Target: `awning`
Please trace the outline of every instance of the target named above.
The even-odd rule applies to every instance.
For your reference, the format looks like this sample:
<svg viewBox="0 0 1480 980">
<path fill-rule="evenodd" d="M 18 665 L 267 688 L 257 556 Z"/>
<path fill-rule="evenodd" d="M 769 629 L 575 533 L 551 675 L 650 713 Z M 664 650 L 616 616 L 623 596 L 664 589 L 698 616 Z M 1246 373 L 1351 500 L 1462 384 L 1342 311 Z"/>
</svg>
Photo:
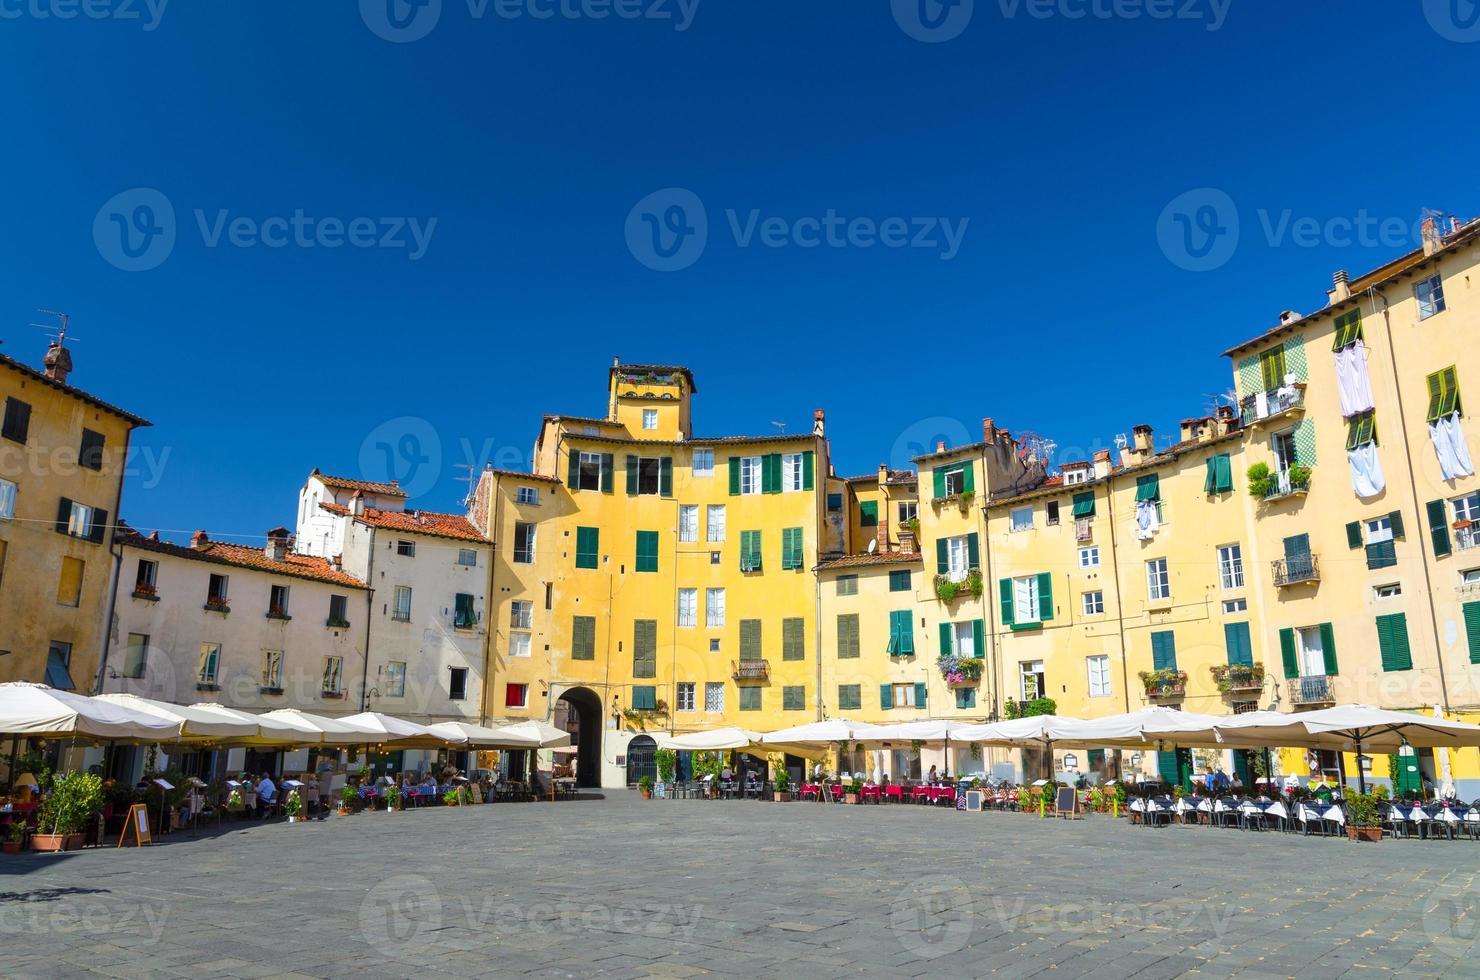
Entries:
<svg viewBox="0 0 1480 980">
<path fill-rule="evenodd" d="M 1093 491 L 1085 491 L 1074 494 L 1072 517 L 1077 518 L 1093 517 L 1095 513 L 1095 495 Z"/>
<path fill-rule="evenodd" d="M 762 748 L 762 737 L 759 733 L 735 727 L 726 727 L 707 731 L 693 732 L 676 735 L 660 735 L 655 738 L 659 747 L 680 751 L 705 751 L 744 750 L 752 748 Z"/>
<path fill-rule="evenodd" d="M 320 744 L 318 737 L 306 736 L 299 728 L 279 720 L 209 702 L 201 702 L 189 706 L 190 710 L 204 716 L 217 718 L 233 723 L 252 726 L 254 732 L 230 738 L 229 743 L 240 746 L 282 747 L 306 744 Z"/>
<path fill-rule="evenodd" d="M 427 726 L 420 725 L 377 712 L 365 712 L 334 720 L 376 736 L 376 744 L 396 749 L 438 749 L 453 746 L 463 747 L 467 744 L 467 737 L 457 732 L 438 733 Z"/>
<path fill-rule="evenodd" d="M 1351 751 L 1378 753 L 1392 753 L 1406 743 L 1415 747 L 1452 748 L 1480 746 L 1480 726 L 1407 712 L 1393 711 L 1360 704 L 1348 704 L 1320 710 L 1287 714 L 1262 712 L 1219 719 L 1218 732 L 1227 747 L 1289 746 Z"/>
<path fill-rule="evenodd" d="M 178 722 L 121 705 L 30 682 L 0 683 L 0 733 L 38 737 L 68 737 L 100 741 L 168 742 L 175 739 L 181 729 Z"/>
<path fill-rule="evenodd" d="M 464 722 L 444 722 L 427 726 L 429 731 L 437 733 L 445 733 L 450 736 L 460 736 L 464 739 L 465 747 L 471 749 L 531 749 L 539 747 L 538 740 L 532 736 L 515 734 L 506 730 L 495 729 Z"/>
<path fill-rule="evenodd" d="M 372 744 L 379 740 L 376 735 L 347 724 L 341 720 L 329 718 L 294 709 L 278 709 L 265 713 L 260 717 L 277 721 L 293 729 L 302 736 L 301 744 L 319 744 L 331 746 Z"/>
<path fill-rule="evenodd" d="M 125 708 L 172 722 L 179 727 L 177 741 L 196 741 L 219 742 L 251 737 L 259 734 L 260 726 L 255 720 L 237 719 L 201 709 L 153 700 L 126 693 L 98 695 L 94 700 L 118 705 Z"/>
</svg>

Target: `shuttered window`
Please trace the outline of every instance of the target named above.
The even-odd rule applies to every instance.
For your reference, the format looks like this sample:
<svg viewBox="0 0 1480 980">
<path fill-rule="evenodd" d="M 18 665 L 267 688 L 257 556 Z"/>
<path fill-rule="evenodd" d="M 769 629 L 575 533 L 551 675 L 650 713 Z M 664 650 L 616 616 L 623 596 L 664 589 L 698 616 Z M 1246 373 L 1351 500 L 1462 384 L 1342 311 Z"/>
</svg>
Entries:
<svg viewBox="0 0 1480 980">
<path fill-rule="evenodd" d="M 1159 501 L 1159 477 L 1156 473 L 1137 477 L 1136 499 L 1138 503 L 1144 501 Z"/>
<path fill-rule="evenodd" d="M 782 657 L 783 661 L 799 661 L 805 658 L 804 628 L 806 622 L 800 617 L 782 619 L 783 633 L 783 648 Z"/>
<path fill-rule="evenodd" d="M 933 498 L 940 499 L 974 491 L 974 465 L 970 462 L 964 462 L 934 468 L 932 472 Z"/>
<path fill-rule="evenodd" d="M 1095 513 L 1095 495 L 1093 491 L 1077 492 L 1073 497 L 1073 517 L 1078 518 L 1094 517 Z"/>
<path fill-rule="evenodd" d="M 740 620 L 740 660 L 762 660 L 762 636 L 761 621 L 757 619 Z"/>
<path fill-rule="evenodd" d="M 656 677 L 657 638 L 657 620 L 635 620 L 634 624 L 633 647 L 633 676 L 639 678 L 649 678 Z"/>
<path fill-rule="evenodd" d="M 1227 663 L 1231 666 L 1239 665 L 1252 667 L 1253 661 L 1250 627 L 1248 622 L 1224 623 Z"/>
<path fill-rule="evenodd" d="M 890 630 L 887 651 L 890 656 L 900 656 L 913 655 L 914 651 L 911 615 L 908 610 L 890 611 Z"/>
<path fill-rule="evenodd" d="M 762 546 L 761 531 L 757 530 L 741 531 L 740 570 L 744 572 L 753 572 L 762 570 Z"/>
<path fill-rule="evenodd" d="M 1382 666 L 1384 671 L 1399 671 L 1412 669 L 1412 663 L 1405 614 L 1397 613 L 1377 617 L 1376 622 Z"/>
<path fill-rule="evenodd" d="M 1279 633 L 1282 663 L 1283 670 L 1286 678 L 1299 678 L 1301 675 L 1295 637 L 1293 628 L 1282 628 Z"/>
<path fill-rule="evenodd" d="M 864 527 L 873 527 L 878 525 L 878 505 L 876 501 L 861 501 L 859 505 L 860 521 L 860 525 Z"/>
<path fill-rule="evenodd" d="M 634 685 L 632 689 L 632 702 L 631 707 L 635 710 L 644 710 L 649 711 L 656 710 L 656 687 L 651 685 Z"/>
<path fill-rule="evenodd" d="M 1220 454 L 1209 458 L 1206 463 L 1205 488 L 1205 493 L 1210 494 L 1229 492 L 1233 489 L 1231 470 L 1231 460 L 1229 454 Z"/>
<path fill-rule="evenodd" d="M 782 535 L 783 552 L 782 563 L 782 569 L 797 569 L 803 566 L 803 528 L 783 528 Z"/>
<path fill-rule="evenodd" d="M 1266 391 L 1274 390 L 1282 385 L 1287 371 L 1284 347 L 1280 345 L 1260 353 L 1260 361 L 1261 375 L 1263 386 Z"/>
<path fill-rule="evenodd" d="M 859 616 L 855 613 L 837 615 L 837 656 L 841 659 L 859 658 L 860 654 L 859 631 Z"/>
<path fill-rule="evenodd" d="M 577 527 L 576 555 L 575 568 L 595 569 L 599 567 L 599 529 L 592 527 Z"/>
<path fill-rule="evenodd" d="M 658 571 L 658 531 L 636 531 L 636 554 L 635 571 L 640 573 L 645 572 L 654 573 Z"/>
<path fill-rule="evenodd" d="M 1356 343 L 1363 335 L 1362 331 L 1361 310 L 1357 308 L 1349 311 L 1336 318 L 1334 325 L 1333 343 L 1332 350 L 1339 351 Z"/>
<path fill-rule="evenodd" d="M 783 691 L 783 710 L 790 711 L 798 711 L 805 709 L 805 688 L 801 686 L 784 686 Z"/>
<path fill-rule="evenodd" d="M 1446 502 L 1442 499 L 1431 501 L 1426 504 L 1426 511 L 1433 548 L 1435 557 L 1443 557 L 1451 554 L 1452 550 L 1449 528 L 1447 521 Z"/>
<path fill-rule="evenodd" d="M 29 404 L 12 397 L 7 397 L 5 403 L 3 423 L 0 423 L 0 437 L 22 444 L 27 443 L 31 408 Z"/>
<path fill-rule="evenodd" d="M 861 708 L 861 686 L 856 684 L 849 685 L 839 685 L 837 702 L 839 710 L 857 710 Z"/>
<path fill-rule="evenodd" d="M 595 648 L 596 618 L 587 616 L 574 616 L 572 624 L 572 660 L 594 660 Z"/>
<path fill-rule="evenodd" d="M 758 686 L 748 685 L 739 687 L 739 711 L 761 711 L 762 689 Z"/>
<path fill-rule="evenodd" d="M 902 570 L 897 570 L 889 572 L 889 588 L 891 592 L 906 592 L 910 590 L 911 586 L 911 572 L 907 569 Z"/>
<path fill-rule="evenodd" d="M 1475 664 L 1480 664 L 1480 601 L 1463 604 L 1463 615 L 1467 637 L 1470 663 Z"/>
<path fill-rule="evenodd" d="M 1370 410 L 1359 414 L 1348 419 L 1348 435 L 1346 445 L 1346 450 L 1353 450 L 1377 441 L 1377 436 L 1375 428 L 1375 410 Z"/>
<path fill-rule="evenodd" d="M 839 575 L 836 582 L 836 594 L 839 596 L 852 596 L 857 594 L 858 578 L 857 574 Z"/>
<path fill-rule="evenodd" d="M 1150 634 L 1152 652 L 1153 670 L 1176 670 L 1177 668 L 1174 631 L 1156 631 Z"/>
<path fill-rule="evenodd" d="M 1432 422 L 1445 418 L 1461 410 L 1456 369 L 1453 365 L 1427 376 L 1426 380 L 1429 397 L 1427 421 Z"/>
</svg>

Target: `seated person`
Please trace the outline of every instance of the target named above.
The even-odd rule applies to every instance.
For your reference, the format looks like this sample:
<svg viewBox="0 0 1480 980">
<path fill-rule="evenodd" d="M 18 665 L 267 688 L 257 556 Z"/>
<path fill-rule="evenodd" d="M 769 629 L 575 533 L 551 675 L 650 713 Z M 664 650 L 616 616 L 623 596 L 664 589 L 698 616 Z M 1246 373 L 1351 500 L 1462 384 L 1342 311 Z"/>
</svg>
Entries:
<svg viewBox="0 0 1480 980">
<path fill-rule="evenodd" d="M 277 789 L 269 774 L 264 773 L 256 787 L 258 816 L 264 818 L 269 815 L 276 801 Z"/>
</svg>

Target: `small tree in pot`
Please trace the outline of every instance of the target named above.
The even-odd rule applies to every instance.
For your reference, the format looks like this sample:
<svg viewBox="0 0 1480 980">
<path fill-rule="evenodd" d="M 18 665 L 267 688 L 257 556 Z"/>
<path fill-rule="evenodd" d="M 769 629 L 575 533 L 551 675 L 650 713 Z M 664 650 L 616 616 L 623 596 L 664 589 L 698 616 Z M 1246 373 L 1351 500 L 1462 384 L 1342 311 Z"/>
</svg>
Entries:
<svg viewBox="0 0 1480 980">
<path fill-rule="evenodd" d="M 36 851 L 55 851 L 76 849 L 82 846 L 84 829 L 96 818 L 103 805 L 102 780 L 99 776 L 83 772 L 72 772 L 60 778 L 52 777 L 50 791 L 38 810 L 38 828 L 44 832 L 32 835 L 31 847 Z"/>
<path fill-rule="evenodd" d="M 863 780 L 859 777 L 855 776 L 848 784 L 845 793 L 845 802 L 849 804 L 855 804 L 859 803 Z"/>
<path fill-rule="evenodd" d="M 1374 793 L 1349 792 L 1346 797 L 1348 812 L 1347 834 L 1350 840 L 1359 841 L 1379 842 L 1382 838 L 1382 830 L 1379 812 L 1379 797 Z"/>
<path fill-rule="evenodd" d="M 641 797 L 645 800 L 650 799 L 652 795 L 653 781 L 650 776 L 644 775 L 638 779 L 638 786 Z"/>
<path fill-rule="evenodd" d="M 304 807 L 304 803 L 297 789 L 293 789 L 284 801 L 284 810 L 290 823 L 296 823 L 301 820 Z"/>
</svg>

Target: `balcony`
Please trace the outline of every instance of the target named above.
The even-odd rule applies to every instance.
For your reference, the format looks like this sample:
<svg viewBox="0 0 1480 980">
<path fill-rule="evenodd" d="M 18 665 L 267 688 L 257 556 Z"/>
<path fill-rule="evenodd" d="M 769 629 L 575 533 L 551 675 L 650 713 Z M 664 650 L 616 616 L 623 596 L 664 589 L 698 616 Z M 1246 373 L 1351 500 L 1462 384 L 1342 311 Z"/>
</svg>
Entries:
<svg viewBox="0 0 1480 980">
<path fill-rule="evenodd" d="M 1268 391 L 1255 393 L 1245 397 L 1241 402 L 1242 421 L 1245 426 L 1257 426 L 1287 418 L 1296 418 L 1304 414 L 1305 383 L 1297 383 Z"/>
<path fill-rule="evenodd" d="M 1265 672 L 1263 664 L 1257 662 L 1251 665 L 1216 665 L 1209 668 L 1216 685 L 1221 693 L 1234 695 L 1260 692 L 1264 686 Z"/>
<path fill-rule="evenodd" d="M 1454 546 L 1456 551 L 1464 551 L 1480 547 L 1480 524 L 1464 521 L 1455 524 Z"/>
<path fill-rule="evenodd" d="M 1308 583 L 1316 583 L 1320 581 L 1320 571 L 1317 556 L 1312 554 L 1294 556 L 1272 561 L 1273 584 L 1279 588 Z"/>
<path fill-rule="evenodd" d="M 736 681 L 767 681 L 769 676 L 769 662 L 760 658 L 755 660 L 743 660 L 736 662 L 732 662 L 732 678 Z"/>
<path fill-rule="evenodd" d="M 1291 695 L 1292 703 L 1299 705 L 1326 704 L 1335 702 L 1329 677 L 1322 675 L 1316 676 L 1305 676 L 1290 679 Z"/>
<path fill-rule="evenodd" d="M 1141 672 L 1139 676 L 1143 683 L 1146 696 L 1152 699 L 1163 699 L 1180 698 L 1185 696 L 1187 674 L 1183 671 L 1172 669 L 1161 669 L 1148 672 Z"/>
<path fill-rule="evenodd" d="M 1287 470 L 1270 474 L 1260 496 L 1266 502 L 1307 495 L 1309 491 L 1311 472 L 1308 467 L 1292 466 Z"/>
</svg>

